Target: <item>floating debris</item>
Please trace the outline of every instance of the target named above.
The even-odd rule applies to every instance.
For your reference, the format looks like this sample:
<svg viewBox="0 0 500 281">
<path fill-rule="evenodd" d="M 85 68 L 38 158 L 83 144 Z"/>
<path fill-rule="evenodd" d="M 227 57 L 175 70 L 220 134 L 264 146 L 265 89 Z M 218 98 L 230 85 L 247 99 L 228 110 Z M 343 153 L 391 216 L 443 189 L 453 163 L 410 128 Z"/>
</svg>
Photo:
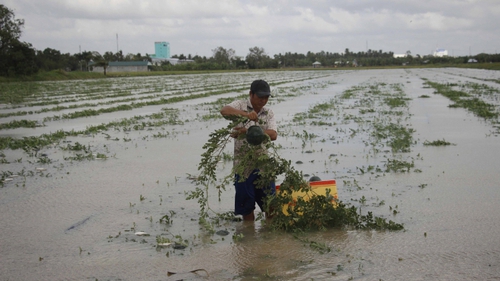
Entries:
<svg viewBox="0 0 500 281">
<path fill-rule="evenodd" d="M 3 181 L 4 183 L 9 182 L 13 180 L 13 178 L 5 178 Z"/>
<path fill-rule="evenodd" d="M 235 222 L 239 222 L 243 221 L 243 216 L 241 215 L 235 215 L 233 219 L 232 217 L 232 221 Z"/>
<path fill-rule="evenodd" d="M 169 247 L 172 243 L 158 243 L 157 246 L 159 247 L 166 248 L 164 247 Z"/>
<path fill-rule="evenodd" d="M 207 275 L 208 278 L 209 276 L 208 272 L 204 269 L 196 269 L 188 272 L 182 272 L 178 273 L 176 272 L 172 272 L 168 271 L 167 274 L 167 276 L 170 276 L 175 274 L 192 273 L 199 275 L 197 272 L 200 271 L 204 271 Z"/>
<path fill-rule="evenodd" d="M 216 232 L 217 235 L 224 236 L 228 235 L 230 233 L 226 230 L 220 230 Z"/>
<path fill-rule="evenodd" d="M 135 235 L 138 236 L 149 236 L 151 235 L 145 232 L 139 231 L 141 232 L 136 232 Z"/>
<path fill-rule="evenodd" d="M 173 247 L 174 249 L 178 249 L 181 250 L 186 248 L 187 246 L 187 245 L 180 243 L 178 243 L 176 242 Z"/>
<path fill-rule="evenodd" d="M 303 164 L 303 162 L 299 160 L 300 161 L 296 161 L 296 164 Z"/>
<path fill-rule="evenodd" d="M 190 174 L 186 174 L 188 175 L 187 178 L 187 179 L 192 180 L 194 181 L 199 179 L 199 176 L 192 175 Z"/>
<path fill-rule="evenodd" d="M 40 168 L 36 168 L 36 171 L 45 171 L 48 169 L 44 168 L 38 167 Z"/>
<path fill-rule="evenodd" d="M 90 216 L 72 225 L 68 228 L 65 231 L 65 232 L 75 229 L 84 224 L 93 216 Z"/>
</svg>

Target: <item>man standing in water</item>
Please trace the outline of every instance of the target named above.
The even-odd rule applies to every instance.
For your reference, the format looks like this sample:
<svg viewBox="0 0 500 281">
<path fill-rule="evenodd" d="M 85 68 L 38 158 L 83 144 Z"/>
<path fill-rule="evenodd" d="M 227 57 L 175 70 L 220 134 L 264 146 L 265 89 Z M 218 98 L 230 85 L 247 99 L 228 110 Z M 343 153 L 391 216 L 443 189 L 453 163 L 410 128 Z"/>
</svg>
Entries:
<svg viewBox="0 0 500 281">
<path fill-rule="evenodd" d="M 224 116 L 243 116 L 254 122 L 246 122 L 235 127 L 232 135 L 235 139 L 234 156 L 235 160 L 234 165 L 238 165 L 238 158 L 242 153 L 242 146 L 249 145 L 244 138 L 238 137 L 246 134 L 249 127 L 255 123 L 259 122 L 262 129 L 270 138 L 273 141 L 277 139 L 277 127 L 273 111 L 265 107 L 271 94 L 270 88 L 267 82 L 263 80 L 255 80 L 251 85 L 248 99 L 235 101 L 223 107 L 220 112 Z M 235 215 L 242 215 L 244 220 L 255 220 L 254 210 L 256 202 L 262 211 L 264 211 L 264 200 L 266 196 L 275 194 L 276 190 L 275 183 L 271 182 L 265 188 L 257 188 L 254 182 L 259 179 L 259 168 L 249 172 L 245 175 L 246 181 L 240 181 L 241 175 L 235 174 L 235 187 L 236 191 L 235 198 Z"/>
</svg>

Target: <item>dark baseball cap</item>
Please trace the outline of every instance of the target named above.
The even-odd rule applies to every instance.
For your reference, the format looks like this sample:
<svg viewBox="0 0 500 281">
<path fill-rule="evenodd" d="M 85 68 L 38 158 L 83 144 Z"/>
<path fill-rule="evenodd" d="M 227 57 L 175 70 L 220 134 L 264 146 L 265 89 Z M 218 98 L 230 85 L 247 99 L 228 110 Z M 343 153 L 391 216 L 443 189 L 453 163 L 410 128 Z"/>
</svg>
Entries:
<svg viewBox="0 0 500 281">
<path fill-rule="evenodd" d="M 259 97 L 267 97 L 271 96 L 270 86 L 269 85 L 266 81 L 262 80 L 256 80 L 252 82 L 250 91 L 255 94 Z"/>
</svg>

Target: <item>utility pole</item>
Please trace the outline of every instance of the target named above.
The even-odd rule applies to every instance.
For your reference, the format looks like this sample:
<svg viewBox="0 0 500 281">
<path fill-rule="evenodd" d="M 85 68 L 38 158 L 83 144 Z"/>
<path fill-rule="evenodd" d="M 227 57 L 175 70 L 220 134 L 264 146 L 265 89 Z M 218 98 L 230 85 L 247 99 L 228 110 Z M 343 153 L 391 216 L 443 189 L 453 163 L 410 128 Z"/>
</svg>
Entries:
<svg viewBox="0 0 500 281">
<path fill-rule="evenodd" d="M 81 71 L 83 71 L 83 65 L 81 59 L 79 62 L 81 66 Z M 81 58 L 81 45 L 79 45 L 79 52 Z"/>
<path fill-rule="evenodd" d="M 118 33 L 116 33 L 116 37 L 117 47 L 117 54 L 119 51 L 118 37 Z"/>
</svg>

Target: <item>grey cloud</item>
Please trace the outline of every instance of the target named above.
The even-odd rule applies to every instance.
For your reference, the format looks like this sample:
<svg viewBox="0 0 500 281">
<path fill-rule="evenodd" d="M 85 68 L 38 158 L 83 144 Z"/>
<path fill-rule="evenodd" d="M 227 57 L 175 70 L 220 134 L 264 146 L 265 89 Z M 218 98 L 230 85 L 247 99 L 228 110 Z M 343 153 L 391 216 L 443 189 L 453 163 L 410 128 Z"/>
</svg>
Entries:
<svg viewBox="0 0 500 281">
<path fill-rule="evenodd" d="M 208 0 L 204 1 L 186 0 L 99 1 L 85 0 L 47 0 L 41 1 L 19 0 L 4 0 L 6 6 L 14 10 L 16 17 L 25 19 L 25 28 L 22 39 L 33 44 L 38 49 L 52 48 L 65 52 L 76 53 L 79 48 L 101 52 L 116 51 L 116 34 L 119 34 L 120 48 L 126 53 L 154 53 L 154 41 L 167 41 L 171 43 L 172 54 L 196 54 L 210 56 L 211 50 L 219 46 L 234 49 L 239 56 L 246 56 L 249 48 L 255 46 L 263 47 L 269 55 L 285 52 L 300 53 L 324 51 L 342 52 L 347 48 L 356 52 L 368 49 L 399 52 L 410 50 L 414 54 L 430 54 L 436 47 L 445 48 L 457 55 L 467 55 L 471 49 L 473 54 L 481 51 L 496 52 L 500 47 L 500 38 L 496 35 L 500 21 L 496 14 L 500 12 L 500 2 L 491 0 L 446 0 L 434 1 L 424 0 L 332 1 L 278 0 L 274 1 L 260 0 Z"/>
</svg>

